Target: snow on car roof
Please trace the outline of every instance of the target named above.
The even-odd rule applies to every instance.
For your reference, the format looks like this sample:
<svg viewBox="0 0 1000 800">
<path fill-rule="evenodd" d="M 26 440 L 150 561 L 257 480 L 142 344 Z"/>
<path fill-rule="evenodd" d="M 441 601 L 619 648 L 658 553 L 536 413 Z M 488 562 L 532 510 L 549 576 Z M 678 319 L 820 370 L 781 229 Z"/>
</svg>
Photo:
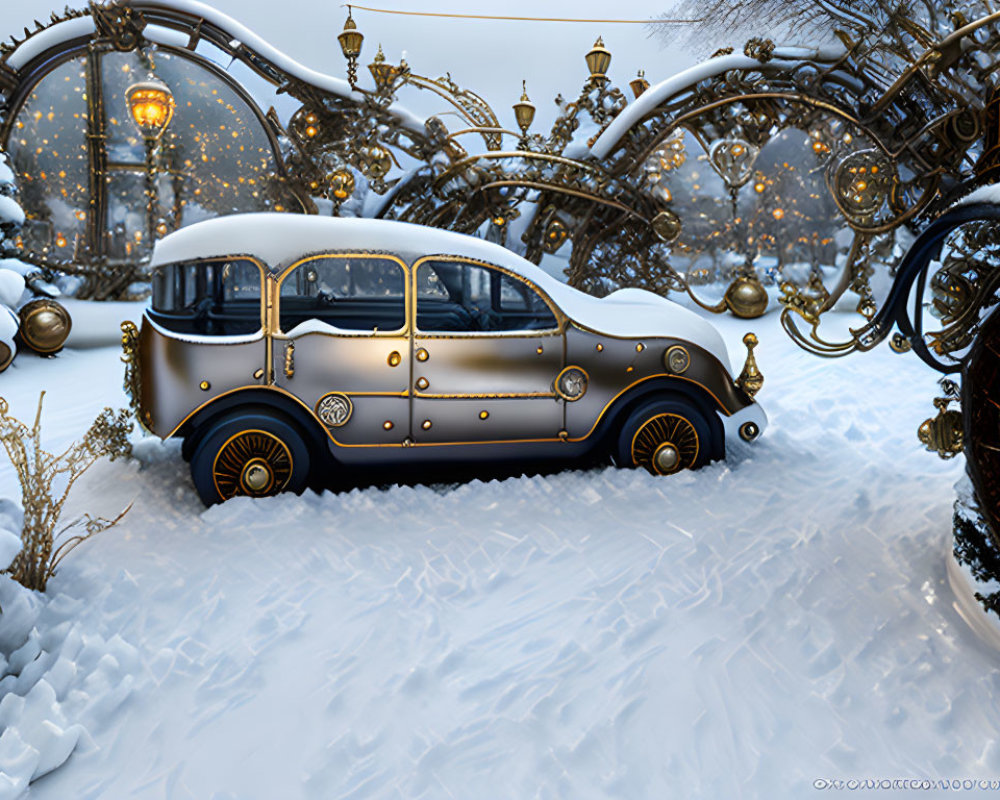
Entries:
<svg viewBox="0 0 1000 800">
<path fill-rule="evenodd" d="M 533 281 L 547 281 L 561 285 L 532 264 L 504 247 L 484 240 L 450 231 L 404 222 L 363 218 L 346 218 L 284 213 L 248 213 L 215 218 L 180 229 L 156 243 L 151 266 L 208 258 L 241 255 L 256 257 L 275 272 L 308 255 L 324 252 L 347 251 L 385 252 L 395 254 L 410 262 L 426 255 L 459 255 L 486 261 L 509 269 Z"/>
</svg>

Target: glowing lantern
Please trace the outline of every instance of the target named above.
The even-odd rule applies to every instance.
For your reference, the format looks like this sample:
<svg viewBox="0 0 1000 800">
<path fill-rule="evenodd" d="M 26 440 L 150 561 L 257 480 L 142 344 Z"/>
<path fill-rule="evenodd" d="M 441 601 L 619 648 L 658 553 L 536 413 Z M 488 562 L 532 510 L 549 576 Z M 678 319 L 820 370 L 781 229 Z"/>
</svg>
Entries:
<svg viewBox="0 0 1000 800">
<path fill-rule="evenodd" d="M 150 140 L 156 140 L 161 137 L 171 121 L 175 108 L 175 102 L 172 94 L 166 84 L 155 79 L 131 85 L 126 91 L 126 100 L 133 120 L 143 137 Z"/>
<path fill-rule="evenodd" d="M 349 8 L 349 14 L 342 31 L 337 37 L 341 46 L 343 55 L 348 59 L 357 59 L 361 52 L 364 36 L 358 29 L 353 19 Z"/>
</svg>

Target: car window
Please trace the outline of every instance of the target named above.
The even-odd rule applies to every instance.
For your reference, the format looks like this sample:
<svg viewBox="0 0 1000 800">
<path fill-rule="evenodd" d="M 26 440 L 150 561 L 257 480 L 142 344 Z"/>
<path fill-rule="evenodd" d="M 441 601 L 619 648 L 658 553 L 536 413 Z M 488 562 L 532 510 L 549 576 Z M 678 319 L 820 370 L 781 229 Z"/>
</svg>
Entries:
<svg viewBox="0 0 1000 800">
<path fill-rule="evenodd" d="M 280 296 L 280 329 L 286 333 L 304 321 L 316 319 L 339 329 L 373 331 L 396 331 L 405 327 L 405 273 L 400 263 L 389 258 L 358 256 L 327 256 L 308 260 L 294 269 L 282 280 Z"/>
<path fill-rule="evenodd" d="M 416 276 L 417 328 L 425 332 L 502 332 L 550 330 L 558 326 L 555 316 L 537 291 L 527 283 L 498 269 L 459 261 L 429 260 L 418 265 Z"/>
<path fill-rule="evenodd" d="M 261 270 L 255 262 L 248 259 L 215 259 L 162 266 L 154 269 L 152 279 L 151 318 L 166 329 L 176 332 L 209 335 L 243 335 L 257 333 L 261 328 Z"/>
</svg>

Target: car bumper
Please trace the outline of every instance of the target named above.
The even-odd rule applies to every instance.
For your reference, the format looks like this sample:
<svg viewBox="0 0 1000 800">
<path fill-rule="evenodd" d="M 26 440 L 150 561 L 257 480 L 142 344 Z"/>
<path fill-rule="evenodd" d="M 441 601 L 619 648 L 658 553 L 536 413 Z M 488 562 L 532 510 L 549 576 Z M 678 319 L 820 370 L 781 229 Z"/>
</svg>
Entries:
<svg viewBox="0 0 1000 800">
<path fill-rule="evenodd" d="M 761 435 L 767 426 L 767 416 L 760 404 L 754 403 L 729 416 L 719 415 L 724 427 L 727 453 L 735 443 L 743 444 L 755 442 Z"/>
</svg>

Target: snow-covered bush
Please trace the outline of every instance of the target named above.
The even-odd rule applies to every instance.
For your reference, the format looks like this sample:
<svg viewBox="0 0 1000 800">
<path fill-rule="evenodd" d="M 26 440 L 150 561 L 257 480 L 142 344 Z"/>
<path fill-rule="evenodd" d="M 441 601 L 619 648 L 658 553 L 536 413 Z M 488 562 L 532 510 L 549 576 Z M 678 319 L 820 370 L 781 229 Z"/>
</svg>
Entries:
<svg viewBox="0 0 1000 800">
<path fill-rule="evenodd" d="M 8 365 L 16 353 L 15 338 L 19 325 L 16 309 L 22 300 L 25 290 L 24 276 L 32 269 L 14 257 L 17 250 L 16 241 L 25 220 L 24 212 L 17 201 L 15 179 L 6 153 L 0 150 L 0 371 Z"/>
<path fill-rule="evenodd" d="M 44 392 L 41 393 L 33 428 L 8 415 L 8 403 L 0 397 L 0 442 L 6 450 L 18 476 L 22 492 L 23 520 L 21 531 L 22 547 L 6 570 L 17 582 L 28 588 L 43 591 L 64 556 L 87 538 L 114 525 L 128 512 L 129 507 L 112 520 L 85 515 L 57 532 L 56 528 L 64 504 L 75 481 L 101 457 L 106 456 L 112 460 L 132 453 L 128 435 L 133 427 L 128 410 L 113 412 L 109 407 L 97 418 L 81 440 L 57 456 L 42 450 L 40 442 L 40 422 Z M 77 526 L 83 526 L 83 533 L 66 535 Z"/>
</svg>

